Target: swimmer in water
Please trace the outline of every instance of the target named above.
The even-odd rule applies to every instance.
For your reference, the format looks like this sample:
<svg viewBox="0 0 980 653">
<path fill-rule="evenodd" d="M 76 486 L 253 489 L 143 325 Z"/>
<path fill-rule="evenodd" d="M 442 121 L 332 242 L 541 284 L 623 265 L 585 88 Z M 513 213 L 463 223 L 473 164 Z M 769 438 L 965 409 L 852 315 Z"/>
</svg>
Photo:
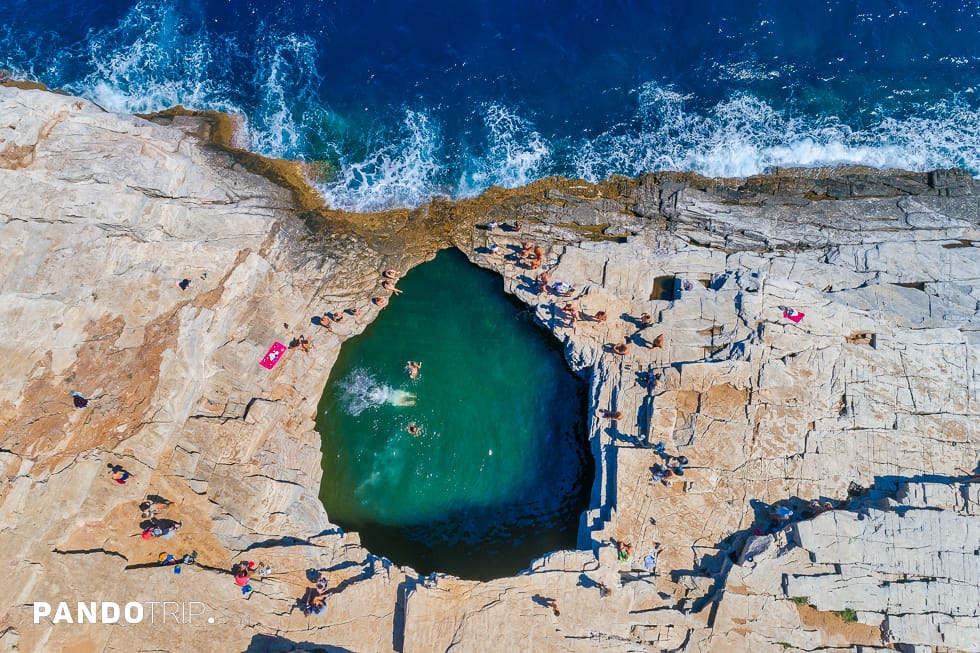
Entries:
<svg viewBox="0 0 980 653">
<path fill-rule="evenodd" d="M 421 366 L 421 362 L 408 361 L 405 368 L 409 373 L 410 379 L 416 379 L 420 371 Z"/>
<path fill-rule="evenodd" d="M 399 406 L 414 406 L 416 402 L 416 396 L 412 393 L 401 391 L 394 391 L 391 404 Z"/>
<path fill-rule="evenodd" d="M 408 433 L 414 437 L 417 437 L 420 433 L 420 429 L 415 422 L 412 422 L 407 425 L 406 430 Z"/>
</svg>

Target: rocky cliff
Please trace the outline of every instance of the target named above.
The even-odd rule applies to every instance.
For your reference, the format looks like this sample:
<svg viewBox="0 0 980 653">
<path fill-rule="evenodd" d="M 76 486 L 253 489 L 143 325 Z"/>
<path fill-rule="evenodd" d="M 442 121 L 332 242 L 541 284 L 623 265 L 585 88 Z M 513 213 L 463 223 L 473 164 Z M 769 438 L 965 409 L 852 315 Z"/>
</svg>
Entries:
<svg viewBox="0 0 980 653">
<path fill-rule="evenodd" d="M 469 200 L 377 215 L 346 215 L 319 207 L 290 164 L 265 160 L 231 148 L 214 119 L 175 112 L 149 120 L 107 113 L 87 101 L 37 90 L 0 89 L 0 346 L 5 367 L 0 383 L 0 550 L 9 588 L 0 600 L 0 647 L 10 651 L 202 650 L 471 651 L 848 650 L 980 650 L 980 495 L 970 476 L 978 464 L 978 327 L 980 222 L 977 183 L 959 170 L 923 174 L 862 170 L 784 171 L 746 180 L 711 180 L 673 173 L 593 185 L 558 178 Z M 598 467 L 590 511 L 582 519 L 579 551 L 557 552 L 533 562 L 526 574 L 484 583 L 441 577 L 422 579 L 373 555 L 332 524 L 319 501 L 320 445 L 312 417 L 340 344 L 377 316 L 378 270 L 410 267 L 450 244 L 501 275 L 506 289 L 531 306 L 539 322 L 563 342 L 568 362 L 589 384 L 590 438 Z M 32 604 L 42 601 L 202 605 L 201 616 L 146 617 L 140 624 L 34 622 Z M 541 292 L 520 259 L 488 253 L 490 237 L 507 253 L 527 239 L 543 245 L 550 278 L 575 287 L 568 298 Z M 183 525 L 165 544 L 140 538 L 140 503 L 149 494 L 173 500 L 165 514 Z M 332 580 L 327 614 L 309 618 L 294 608 L 313 568 Z M 274 572 L 253 581 L 254 593 L 244 599 L 227 570 L 240 558 L 268 561 Z M 660 443 L 690 462 L 672 485 L 651 481 Z M 291 349 L 271 371 L 257 365 L 271 344 L 306 333 L 312 350 Z M 329 332 L 309 324 L 314 315 L 357 306 L 364 313 Z M 179 575 L 155 564 L 162 551 L 199 554 Z M 522 220 L 522 231 L 489 234 L 480 224 Z M 603 310 L 609 319 L 572 321 L 567 301 L 589 317 Z M 619 561 L 613 542 L 630 542 L 633 557 Z M 769 522 L 777 505 L 794 513 L 783 524 Z M 114 483 L 109 466 L 132 474 L 125 484 Z M 645 568 L 644 557 L 659 551 L 656 574 Z M 784 317 L 784 306 L 805 314 L 799 323 Z M 72 391 L 90 399 L 86 408 L 73 407 Z M 642 312 L 654 323 L 638 330 Z"/>
</svg>

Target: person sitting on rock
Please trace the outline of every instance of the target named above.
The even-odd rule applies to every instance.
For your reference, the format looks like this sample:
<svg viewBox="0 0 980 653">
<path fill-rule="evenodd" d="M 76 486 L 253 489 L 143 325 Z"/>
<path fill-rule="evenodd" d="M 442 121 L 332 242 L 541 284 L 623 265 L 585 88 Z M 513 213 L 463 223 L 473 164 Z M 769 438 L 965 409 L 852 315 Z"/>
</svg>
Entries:
<svg viewBox="0 0 980 653">
<path fill-rule="evenodd" d="M 235 582 L 239 586 L 243 588 L 249 584 L 250 573 L 247 567 L 243 563 L 239 563 L 234 573 Z"/>
<path fill-rule="evenodd" d="M 109 464 L 108 467 L 110 471 L 112 480 L 121 485 L 125 483 L 134 476 L 120 465 L 116 464 Z"/>
<path fill-rule="evenodd" d="M 620 541 L 616 541 L 615 544 L 617 552 L 617 559 L 621 562 L 629 562 L 632 558 L 632 544 Z"/>
<path fill-rule="evenodd" d="M 794 511 L 786 506 L 778 506 L 771 512 L 771 521 L 774 526 L 781 526 L 789 521 L 794 514 Z"/>
<path fill-rule="evenodd" d="M 550 279 L 547 271 L 543 271 L 537 280 L 537 293 L 544 293 L 548 294 L 549 288 Z"/>
<path fill-rule="evenodd" d="M 623 343 L 619 343 L 612 346 L 612 351 L 617 354 L 624 356 L 629 353 L 629 348 L 627 344 Z"/>
<path fill-rule="evenodd" d="M 400 276 L 401 272 L 391 269 L 383 271 L 383 275 L 386 279 L 397 280 Z"/>
<path fill-rule="evenodd" d="M 569 302 L 564 305 L 562 309 L 569 317 L 570 323 L 573 324 L 579 319 L 580 315 L 578 307 L 573 303 Z"/>
<path fill-rule="evenodd" d="M 648 313 L 645 312 L 640 315 L 639 322 L 639 329 L 642 330 L 652 326 L 654 322 L 652 316 Z"/>
<path fill-rule="evenodd" d="M 140 504 L 141 513 L 141 517 L 146 518 L 153 518 L 158 514 L 170 506 L 170 502 L 151 501 L 147 500 Z"/>
<path fill-rule="evenodd" d="M 73 404 L 75 408 L 86 408 L 88 405 L 90 400 L 79 392 L 77 391 L 73 391 L 69 393 L 72 398 Z"/>
<path fill-rule="evenodd" d="M 659 464 L 654 464 L 651 468 L 652 477 L 651 478 L 651 483 L 655 483 L 660 482 L 663 480 L 665 470 L 663 466 Z"/>
<path fill-rule="evenodd" d="M 606 312 L 600 310 L 595 313 L 592 317 L 593 320 L 597 322 L 602 323 L 606 322 L 608 317 Z"/>
<path fill-rule="evenodd" d="M 325 607 L 326 591 L 325 589 L 323 590 L 315 590 L 310 605 L 311 609 L 314 614 L 320 614 Z"/>
<path fill-rule="evenodd" d="M 403 291 L 396 288 L 394 281 L 386 280 L 382 283 L 382 287 L 386 290 L 390 291 L 396 295 L 400 295 Z"/>
<path fill-rule="evenodd" d="M 178 521 L 172 523 L 166 527 L 162 528 L 162 532 L 157 536 L 165 539 L 171 539 L 175 535 L 176 531 L 182 527 L 182 521 Z"/>
<path fill-rule="evenodd" d="M 385 307 L 388 302 L 387 298 L 383 297 L 375 297 L 371 300 L 374 305 L 381 307 Z"/>
</svg>

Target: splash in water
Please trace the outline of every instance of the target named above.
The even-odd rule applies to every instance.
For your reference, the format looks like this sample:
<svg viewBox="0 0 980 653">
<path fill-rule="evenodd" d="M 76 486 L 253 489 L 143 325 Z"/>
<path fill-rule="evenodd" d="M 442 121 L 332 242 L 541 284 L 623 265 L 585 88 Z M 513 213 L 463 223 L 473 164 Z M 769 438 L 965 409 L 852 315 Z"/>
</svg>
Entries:
<svg viewBox="0 0 980 653">
<path fill-rule="evenodd" d="M 361 368 L 356 368 L 340 382 L 341 394 L 341 407 L 348 415 L 357 416 L 368 409 L 386 404 L 396 406 L 411 406 L 415 404 L 416 396 L 412 393 L 393 388 L 380 382 L 365 369 Z"/>
</svg>

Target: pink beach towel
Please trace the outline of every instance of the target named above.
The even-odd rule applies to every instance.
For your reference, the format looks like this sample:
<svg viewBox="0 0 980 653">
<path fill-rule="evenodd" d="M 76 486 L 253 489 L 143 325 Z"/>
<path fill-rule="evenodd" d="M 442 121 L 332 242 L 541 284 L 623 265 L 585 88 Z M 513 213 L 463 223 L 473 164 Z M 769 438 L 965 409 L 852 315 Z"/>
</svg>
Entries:
<svg viewBox="0 0 980 653">
<path fill-rule="evenodd" d="M 796 310 L 792 308 L 786 308 L 783 313 L 783 317 L 795 323 L 799 323 L 805 316 L 805 314 Z"/>
<path fill-rule="evenodd" d="M 264 358 L 260 361 L 260 365 L 267 369 L 272 369 L 280 359 L 282 355 L 287 349 L 285 345 L 277 341 L 276 341 L 270 348 Z"/>
</svg>

